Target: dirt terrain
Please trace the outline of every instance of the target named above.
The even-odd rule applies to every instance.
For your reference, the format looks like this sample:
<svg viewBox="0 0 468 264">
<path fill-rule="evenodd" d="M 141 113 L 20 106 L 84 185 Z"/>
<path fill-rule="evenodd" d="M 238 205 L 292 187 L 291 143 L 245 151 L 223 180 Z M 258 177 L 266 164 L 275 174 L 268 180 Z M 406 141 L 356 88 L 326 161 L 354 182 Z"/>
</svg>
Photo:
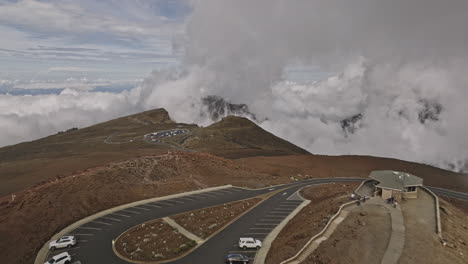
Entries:
<svg viewBox="0 0 468 264">
<path fill-rule="evenodd" d="M 355 263 L 380 264 L 382 258 L 387 248 L 387 245 L 390 238 L 391 230 L 391 222 L 389 214 L 384 208 L 376 206 L 366 206 L 352 211 L 344 221 L 338 227 L 330 238 L 326 240 L 317 248 L 315 252 L 306 259 L 305 263 L 323 264 L 326 263 L 332 264 L 339 263 Z"/>
<path fill-rule="evenodd" d="M 177 215 L 171 217 L 172 219 L 187 230 L 199 237 L 205 239 L 207 238 L 221 228 L 247 211 L 261 201 L 261 198 L 254 198 L 208 208 L 206 208 Z"/>
<path fill-rule="evenodd" d="M 122 256 L 129 259 L 139 261 L 159 261 L 171 259 L 179 256 L 197 244 L 195 241 L 189 239 L 161 219 L 143 224 L 132 229 L 120 236 L 115 242 L 115 247 L 118 253 Z"/>
<path fill-rule="evenodd" d="M 327 184 L 316 186 L 308 187 L 303 190 L 301 194 L 306 199 L 311 200 L 311 203 L 302 209 L 284 228 L 279 234 L 272 245 L 266 259 L 266 263 L 272 264 L 276 264 L 293 256 L 305 245 L 312 236 L 318 233 L 323 229 L 330 218 L 337 212 L 340 205 L 349 201 L 349 196 L 359 184 L 351 183 L 353 184 Z"/>
</svg>

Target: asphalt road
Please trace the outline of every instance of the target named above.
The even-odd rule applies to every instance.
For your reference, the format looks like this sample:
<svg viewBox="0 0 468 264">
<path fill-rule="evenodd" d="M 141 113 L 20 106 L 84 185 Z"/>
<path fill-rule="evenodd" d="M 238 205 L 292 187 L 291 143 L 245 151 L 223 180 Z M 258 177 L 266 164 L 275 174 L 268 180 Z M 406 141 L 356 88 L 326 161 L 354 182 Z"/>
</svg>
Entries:
<svg viewBox="0 0 468 264">
<path fill-rule="evenodd" d="M 290 196 L 301 188 L 308 185 L 336 182 L 362 181 L 364 179 L 354 178 L 335 178 L 333 179 L 312 179 L 263 189 L 253 190 L 238 188 L 230 188 L 150 203 L 121 210 L 96 219 L 77 228 L 68 234 L 78 237 L 78 245 L 74 248 L 49 252 L 51 256 L 67 250 L 72 256 L 74 261 L 78 260 L 85 264 L 107 264 L 128 263 L 115 255 L 112 249 L 111 241 L 130 228 L 147 221 L 203 208 L 253 197 L 278 190 L 284 189 L 259 205 L 207 241 L 194 251 L 183 258 L 173 262 L 178 264 L 211 263 L 224 263 L 224 257 L 229 253 L 241 253 L 251 258 L 255 258 L 256 250 L 240 250 L 237 245 L 238 237 L 253 237 L 263 240 L 268 234 L 272 230 L 303 201 Z M 429 188 L 436 193 L 468 201 L 468 194 L 455 192 L 438 188 Z"/>
</svg>

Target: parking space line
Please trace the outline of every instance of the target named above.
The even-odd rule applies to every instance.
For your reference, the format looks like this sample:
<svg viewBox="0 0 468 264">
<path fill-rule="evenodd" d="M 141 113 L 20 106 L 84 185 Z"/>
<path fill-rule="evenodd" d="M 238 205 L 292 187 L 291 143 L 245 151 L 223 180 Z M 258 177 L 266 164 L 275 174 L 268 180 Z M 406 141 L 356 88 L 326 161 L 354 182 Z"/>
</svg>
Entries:
<svg viewBox="0 0 468 264">
<path fill-rule="evenodd" d="M 263 220 L 259 220 L 266 223 L 274 223 L 278 224 L 281 223 L 281 220 L 273 219 L 267 219 Z"/>
<path fill-rule="evenodd" d="M 172 206 L 175 205 L 170 203 L 164 202 L 157 202 L 157 204 L 168 205 L 168 206 Z"/>
<path fill-rule="evenodd" d="M 273 212 L 269 212 L 269 214 L 276 215 L 284 215 L 285 216 L 291 214 L 287 212 L 277 212 L 271 211 Z"/>
<path fill-rule="evenodd" d="M 111 214 L 119 216 L 121 216 L 129 218 L 132 217 L 124 214 L 118 213 L 113 212 L 115 213 L 111 213 Z"/>
<path fill-rule="evenodd" d="M 138 206 L 143 209 L 143 208 L 148 209 L 150 210 L 148 211 L 154 210 L 153 208 L 161 208 L 161 207 L 148 204 L 142 204 Z M 151 207 L 151 208 L 147 208 L 147 207 Z"/>
<path fill-rule="evenodd" d="M 122 209 L 121 211 L 132 213 L 137 214 L 142 214 L 140 212 L 132 211 L 128 209 Z"/>
<path fill-rule="evenodd" d="M 273 210 L 278 211 L 286 211 L 291 212 L 294 210 L 283 208 L 276 208 Z"/>
<path fill-rule="evenodd" d="M 277 224 L 265 223 L 256 223 L 255 226 L 277 226 Z"/>
<path fill-rule="evenodd" d="M 147 206 L 155 208 L 163 208 L 160 206 L 155 205 L 152 203 L 147 203 L 149 204 L 144 204 L 144 206 Z"/>
<path fill-rule="evenodd" d="M 112 224 L 100 221 L 96 220 L 94 220 L 90 222 L 95 223 L 106 225 L 110 225 L 108 226 L 112 225 Z"/>
<path fill-rule="evenodd" d="M 250 230 L 270 230 L 273 228 L 269 227 L 254 227 L 252 228 L 248 229 Z"/>
<path fill-rule="evenodd" d="M 100 228 L 91 227 L 87 227 L 79 226 L 81 227 L 77 227 L 77 229 L 81 229 L 96 230 L 103 230 Z"/>
<path fill-rule="evenodd" d="M 179 199 L 189 201 L 197 201 L 199 200 L 194 198 L 188 197 L 180 197 L 176 199 Z"/>
<path fill-rule="evenodd" d="M 175 200 L 177 199 L 172 199 L 170 200 L 166 200 L 169 202 L 173 202 L 182 204 L 186 202 L 180 201 Z"/>
<path fill-rule="evenodd" d="M 203 197 L 217 198 L 218 196 L 219 195 L 204 193 L 200 193 L 202 194 L 195 194 L 198 196 L 203 196 L 201 197 L 205 196 Z"/>
<path fill-rule="evenodd" d="M 149 209 L 137 206 L 133 206 L 135 207 L 132 207 L 132 209 L 136 209 L 148 211 L 152 211 Z"/>
<path fill-rule="evenodd" d="M 106 216 L 103 216 L 99 218 L 103 218 L 111 220 L 120 222 L 122 220 L 114 218 Z"/>
<path fill-rule="evenodd" d="M 214 192 L 220 192 L 226 194 L 232 194 L 233 192 L 234 191 L 227 189 L 229 190 L 218 190 Z"/>
<path fill-rule="evenodd" d="M 265 219 L 266 218 L 284 218 L 284 216 L 276 215 L 266 215 Z"/>
<path fill-rule="evenodd" d="M 291 201 L 285 200 L 287 201 L 283 201 L 282 204 L 293 204 L 297 205 L 303 202 L 301 201 L 297 202 L 299 201 Z"/>
</svg>

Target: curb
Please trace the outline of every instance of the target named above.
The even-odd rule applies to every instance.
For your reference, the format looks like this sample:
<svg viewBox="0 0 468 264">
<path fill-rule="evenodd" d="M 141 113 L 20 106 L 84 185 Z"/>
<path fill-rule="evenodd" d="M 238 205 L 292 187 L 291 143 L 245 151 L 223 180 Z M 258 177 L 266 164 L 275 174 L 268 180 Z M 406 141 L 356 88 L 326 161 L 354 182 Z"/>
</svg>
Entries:
<svg viewBox="0 0 468 264">
<path fill-rule="evenodd" d="M 301 184 L 307 183 L 307 181 L 311 181 L 311 185 L 318 185 L 313 183 L 314 181 L 327 180 L 332 181 L 327 183 L 322 183 L 325 184 L 333 183 L 335 179 L 337 183 L 350 182 L 364 181 L 366 178 L 362 178 L 342 177 L 336 177 L 334 178 L 311 178 L 298 181 L 294 181 L 286 183 L 268 186 L 267 187 L 257 188 L 242 187 L 236 186 L 234 187 L 241 189 L 255 191 L 267 189 L 280 187 L 289 184 L 293 185 L 296 184 L 300 185 Z M 294 186 L 289 186 L 287 187 L 282 187 L 285 188 L 293 187 Z"/>
<path fill-rule="evenodd" d="M 436 194 L 434 193 L 429 189 L 423 186 L 419 186 L 433 197 L 435 201 L 436 219 L 436 232 L 440 238 L 442 238 L 442 234 L 441 225 L 440 215 L 439 200 Z"/>
<path fill-rule="evenodd" d="M 40 250 L 38 252 L 34 264 L 43 264 L 46 260 L 47 255 L 48 251 L 48 244 L 51 240 L 55 240 L 82 225 L 100 217 L 123 209 L 152 202 L 182 197 L 184 196 L 206 192 L 223 189 L 230 188 L 233 186 L 229 184 L 230 185 L 225 185 L 187 192 L 160 197 L 152 198 L 138 201 L 122 205 L 105 210 L 92 215 L 82 219 L 69 225 L 53 236 L 52 236 L 50 240 L 46 241 Z"/>
</svg>

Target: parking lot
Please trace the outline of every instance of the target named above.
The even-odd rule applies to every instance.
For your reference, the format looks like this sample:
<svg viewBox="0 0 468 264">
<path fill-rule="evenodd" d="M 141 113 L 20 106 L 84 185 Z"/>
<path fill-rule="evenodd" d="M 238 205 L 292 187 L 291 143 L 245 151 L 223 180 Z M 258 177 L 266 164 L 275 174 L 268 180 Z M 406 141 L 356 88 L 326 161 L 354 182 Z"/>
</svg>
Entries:
<svg viewBox="0 0 468 264">
<path fill-rule="evenodd" d="M 252 237 L 259 240 L 263 242 L 267 235 L 293 211 L 302 203 L 302 200 L 286 200 L 278 205 L 262 216 L 258 215 L 258 219 L 250 228 L 240 235 L 240 237 Z M 226 253 L 237 253 L 245 255 L 249 257 L 252 261 L 256 256 L 257 250 L 253 249 L 240 249 L 237 243 L 232 246 L 232 250 Z"/>
<path fill-rule="evenodd" d="M 150 142 L 156 143 L 160 143 L 161 141 L 161 139 L 171 137 L 177 136 L 183 134 L 187 133 L 190 131 L 187 129 L 174 129 L 170 130 L 167 130 L 163 131 L 155 132 L 148 134 L 144 135 L 144 140 Z"/>
<path fill-rule="evenodd" d="M 129 229 L 140 224 L 159 218 L 249 198 L 276 191 L 272 196 L 232 223 L 201 245 L 195 250 L 184 257 L 171 263 L 183 263 L 187 264 L 200 263 L 224 263 L 225 256 L 230 253 L 240 253 L 246 255 L 251 259 L 255 258 L 257 251 L 240 249 L 237 244 L 240 237 L 253 237 L 263 241 L 268 234 L 302 202 L 301 197 L 293 194 L 298 190 L 306 185 L 332 182 L 355 181 L 360 179 L 313 179 L 301 182 L 294 182 L 284 185 L 259 189 L 248 189 L 233 187 L 187 195 L 176 198 L 161 200 L 155 200 L 115 211 L 101 216 L 74 229 L 65 235 L 74 235 L 78 241 L 77 245 L 71 249 L 48 251 L 48 257 L 67 250 L 72 256 L 72 263 L 79 261 L 84 264 L 97 263 L 128 263 L 115 255 L 112 248 L 113 240 Z"/>
<path fill-rule="evenodd" d="M 192 208 L 201 208 L 245 198 L 256 195 L 255 193 L 238 188 L 228 188 L 219 190 L 185 196 L 177 198 L 147 203 L 123 209 L 100 217 L 81 226 L 66 234 L 75 236 L 78 242 L 76 246 L 68 249 L 57 249 L 53 251 L 49 251 L 47 258 L 58 254 L 65 251 L 71 254 L 73 261 L 79 260 L 83 263 L 100 263 L 90 258 L 91 252 L 95 251 L 95 247 L 101 247 L 109 249 L 111 245 L 111 241 L 124 231 L 140 223 L 157 218 L 182 212 L 192 210 Z M 111 253 L 113 263 L 125 263 Z M 114 234 L 111 239 L 107 239 L 111 234 Z M 102 241 L 105 241 L 103 246 Z"/>
</svg>

